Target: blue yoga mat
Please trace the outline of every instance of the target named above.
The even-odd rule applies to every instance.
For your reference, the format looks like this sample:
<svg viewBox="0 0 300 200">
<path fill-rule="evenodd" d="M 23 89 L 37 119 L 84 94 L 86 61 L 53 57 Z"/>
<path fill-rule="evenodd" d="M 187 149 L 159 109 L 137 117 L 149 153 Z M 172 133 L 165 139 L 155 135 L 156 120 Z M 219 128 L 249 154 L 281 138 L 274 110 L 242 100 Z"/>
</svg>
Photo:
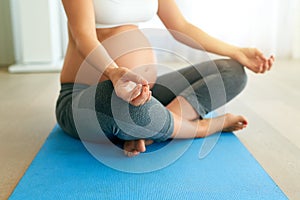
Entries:
<svg viewBox="0 0 300 200">
<path fill-rule="evenodd" d="M 176 158 L 166 166 L 159 168 L 157 164 L 172 156 L 169 152 L 176 151 L 182 146 L 186 145 L 188 141 L 178 140 L 149 146 L 147 152 L 135 158 L 126 158 L 120 152 L 110 155 L 117 158 L 121 166 L 118 170 L 108 166 L 109 162 L 101 162 L 89 152 L 81 142 L 64 134 L 60 127 L 56 126 L 37 155 L 10 197 L 11 200 L 38 199 L 48 200 L 71 199 L 98 199 L 102 200 L 119 199 L 133 200 L 164 199 L 176 200 L 209 199 L 271 199 L 278 200 L 287 198 L 284 194 L 235 136 L 234 134 L 221 134 L 216 145 L 208 155 L 201 159 L 199 157 L 199 152 L 204 139 L 190 140 L 190 144 L 182 154 L 178 153 Z M 163 150 L 165 146 L 169 146 L 165 157 L 161 154 L 155 154 L 156 151 Z M 151 160 L 143 160 L 146 154 L 152 154 Z M 148 172 L 139 171 L 144 165 Z M 128 172 L 137 169 L 138 173 Z M 151 166 L 156 169 L 151 171 Z"/>
</svg>

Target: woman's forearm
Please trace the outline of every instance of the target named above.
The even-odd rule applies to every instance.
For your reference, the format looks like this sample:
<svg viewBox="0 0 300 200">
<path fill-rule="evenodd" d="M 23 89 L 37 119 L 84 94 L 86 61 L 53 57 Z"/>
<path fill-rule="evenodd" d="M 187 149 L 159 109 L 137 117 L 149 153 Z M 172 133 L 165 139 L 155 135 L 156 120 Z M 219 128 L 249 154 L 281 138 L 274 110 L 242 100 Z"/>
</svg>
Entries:
<svg viewBox="0 0 300 200">
<path fill-rule="evenodd" d="M 85 60 L 87 62 L 96 69 L 102 73 L 106 76 L 109 77 L 112 69 L 117 68 L 117 65 L 110 56 L 106 50 L 98 40 L 96 35 L 86 33 L 82 34 L 81 35 L 79 31 L 74 31 L 73 35 L 71 29 L 72 38 L 74 38 L 74 43 L 76 46 L 76 48 Z"/>
<path fill-rule="evenodd" d="M 231 45 L 211 36 L 202 30 L 192 24 L 188 23 L 186 23 L 186 25 L 179 30 L 177 30 L 181 33 L 178 33 L 174 32 L 173 36 L 179 41 L 193 48 L 204 50 L 211 53 L 217 54 L 223 56 L 227 56 L 232 58 L 236 58 L 236 56 L 238 53 L 240 49 L 239 47 L 232 45 Z"/>
<path fill-rule="evenodd" d="M 187 22 L 177 30 L 183 34 L 173 34 L 176 39 L 185 44 L 194 48 L 204 50 L 216 54 L 229 57 L 239 62 L 252 71 L 256 73 L 263 73 L 271 69 L 274 61 L 274 56 L 267 58 L 264 55 L 259 49 L 253 48 L 244 48 L 235 46 L 222 41 L 211 36 L 197 27 Z"/>
</svg>

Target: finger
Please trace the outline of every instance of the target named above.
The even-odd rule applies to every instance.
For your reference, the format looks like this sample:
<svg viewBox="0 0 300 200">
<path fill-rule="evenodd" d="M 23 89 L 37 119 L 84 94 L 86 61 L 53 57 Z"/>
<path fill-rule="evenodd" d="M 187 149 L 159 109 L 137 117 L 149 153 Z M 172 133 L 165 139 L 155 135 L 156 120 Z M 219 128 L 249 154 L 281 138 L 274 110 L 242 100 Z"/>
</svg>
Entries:
<svg viewBox="0 0 300 200">
<path fill-rule="evenodd" d="M 145 88 L 144 88 L 141 95 L 140 94 L 140 98 L 138 102 L 135 103 L 139 105 L 138 106 L 142 105 L 146 103 L 148 99 L 150 91 Z"/>
<path fill-rule="evenodd" d="M 263 65 L 262 64 L 258 64 L 254 67 L 256 68 L 256 73 L 261 73 L 263 68 Z"/>
<path fill-rule="evenodd" d="M 264 73 L 268 70 L 269 66 L 269 61 L 267 60 L 263 65 L 263 67 L 261 68 L 263 68 L 261 73 Z"/>
<path fill-rule="evenodd" d="M 266 61 L 259 57 L 256 57 L 256 63 L 257 69 L 257 73 L 264 73 L 266 69 L 265 68 L 266 66 L 265 65 Z"/>
<path fill-rule="evenodd" d="M 258 73 L 259 71 L 259 67 L 257 63 L 253 62 L 249 63 L 249 65 L 245 66 L 255 73 Z"/>
<path fill-rule="evenodd" d="M 269 71 L 271 69 L 272 63 L 271 59 L 269 58 L 264 64 L 264 72 Z"/>
<path fill-rule="evenodd" d="M 276 58 L 272 55 L 269 60 L 268 63 L 269 61 L 269 66 L 268 70 L 272 70 L 271 69 L 274 63 L 275 59 Z"/>
<path fill-rule="evenodd" d="M 256 49 L 255 52 L 256 57 L 257 57 L 263 61 L 264 61 L 264 62 L 268 60 L 263 54 L 260 50 Z"/>
<path fill-rule="evenodd" d="M 134 82 L 138 84 L 147 85 L 148 85 L 148 81 L 141 76 L 133 72 L 129 72 L 124 76 L 126 76 L 126 80 L 127 79 Z"/>
<path fill-rule="evenodd" d="M 259 68 L 255 65 L 253 65 L 249 67 L 248 68 L 255 73 L 258 73 L 259 72 Z"/>
<path fill-rule="evenodd" d="M 265 72 L 266 62 L 269 60 L 267 59 L 262 55 L 264 57 L 257 56 L 256 58 L 256 62 L 255 60 L 257 67 L 258 65 L 259 71 L 259 73 L 263 73 Z"/>
<path fill-rule="evenodd" d="M 148 88 L 147 87 L 143 87 L 141 94 L 130 102 L 132 105 L 137 106 L 143 105 L 147 100 L 149 95 L 149 91 L 150 92 Z"/>
<path fill-rule="evenodd" d="M 274 60 L 275 58 L 275 56 L 274 55 L 270 55 L 270 58 L 268 58 Z"/>
<path fill-rule="evenodd" d="M 258 67 L 258 73 L 262 73 L 263 69 L 263 63 L 259 63 L 257 69 Z"/>
<path fill-rule="evenodd" d="M 140 84 L 138 84 L 132 91 L 130 95 L 130 101 L 131 101 L 136 98 L 141 94 L 143 86 Z"/>
<path fill-rule="evenodd" d="M 271 70 L 271 69 L 273 65 L 273 60 L 269 60 L 268 63 L 269 61 L 269 66 L 268 71 Z"/>
<path fill-rule="evenodd" d="M 152 92 L 150 91 L 149 90 L 149 95 L 147 101 L 146 102 L 150 101 L 152 96 Z"/>
<path fill-rule="evenodd" d="M 145 103 L 149 101 L 150 101 L 152 95 L 152 91 L 150 89 L 149 85 L 147 86 L 146 87 L 149 92 L 148 91 L 148 96 L 145 102 Z"/>
<path fill-rule="evenodd" d="M 252 67 L 253 65 L 253 71 L 256 73 L 261 73 L 263 71 L 263 67 L 264 61 L 260 59 L 260 58 L 256 56 L 256 59 L 253 59 L 251 62 Z"/>
<path fill-rule="evenodd" d="M 271 55 L 271 58 L 274 63 L 275 60 L 275 56 L 273 55 Z"/>
<path fill-rule="evenodd" d="M 144 96 L 145 96 L 145 92 L 148 92 L 146 91 L 150 92 L 148 88 L 144 86 L 142 86 L 139 91 L 139 94 L 137 95 L 133 98 L 131 98 L 131 101 L 135 101 L 136 99 L 141 97 Z"/>
<path fill-rule="evenodd" d="M 123 88 L 122 90 L 121 93 L 122 94 L 124 95 L 121 95 L 125 97 L 125 101 L 126 100 L 130 101 L 132 96 L 136 94 L 134 94 L 135 91 L 136 86 L 137 88 L 137 84 L 131 81 L 127 81 L 124 85 L 127 85 L 124 87 Z M 138 87 L 142 87 L 140 86 L 142 85 L 138 86 Z"/>
</svg>

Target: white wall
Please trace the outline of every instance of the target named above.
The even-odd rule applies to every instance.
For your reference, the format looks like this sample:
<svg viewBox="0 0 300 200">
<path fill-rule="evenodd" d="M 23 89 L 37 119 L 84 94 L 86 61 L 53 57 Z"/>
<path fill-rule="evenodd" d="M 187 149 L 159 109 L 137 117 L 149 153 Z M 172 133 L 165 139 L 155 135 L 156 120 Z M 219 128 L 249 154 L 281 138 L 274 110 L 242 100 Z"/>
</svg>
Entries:
<svg viewBox="0 0 300 200">
<path fill-rule="evenodd" d="M 292 57 L 300 59 L 300 1 L 298 0 L 294 0 L 294 6 L 293 13 L 295 13 L 295 17 L 293 19 L 293 28 L 294 26 L 293 35 L 293 53 Z"/>
<path fill-rule="evenodd" d="M 300 58 L 299 52 L 300 36 L 300 0 L 212 0 L 176 0 L 185 17 L 191 22 L 204 30 L 210 34 L 224 41 L 241 46 L 254 46 L 260 48 L 267 54 L 275 54 L 277 58 Z M 163 27 L 157 22 L 157 18 L 148 23 L 146 26 Z"/>
<path fill-rule="evenodd" d="M 1 0 L 0 3 L 0 51 L 0 65 L 8 65 L 13 63 L 14 61 L 14 56 L 13 41 L 11 23 L 10 13 L 9 4 L 9 0 Z"/>
<path fill-rule="evenodd" d="M 10 7 L 11 5 L 13 32 L 14 44 L 16 64 L 9 67 L 9 72 L 29 72 L 52 71 L 59 71 L 62 66 L 62 62 L 64 55 L 65 44 L 63 40 L 66 33 L 66 31 L 63 26 L 63 18 L 61 4 L 61 0 L 10 0 Z"/>
<path fill-rule="evenodd" d="M 277 57 L 286 58 L 298 57 L 295 53 L 295 44 L 298 44 L 300 34 L 299 29 L 299 15 L 300 11 L 299 0 L 225 0 L 191 0 L 187 1 L 183 0 L 177 0 L 178 4 L 183 7 L 183 11 L 187 18 L 213 35 L 223 40 L 242 46 L 255 46 L 261 49 L 267 54 L 276 54 Z"/>
</svg>

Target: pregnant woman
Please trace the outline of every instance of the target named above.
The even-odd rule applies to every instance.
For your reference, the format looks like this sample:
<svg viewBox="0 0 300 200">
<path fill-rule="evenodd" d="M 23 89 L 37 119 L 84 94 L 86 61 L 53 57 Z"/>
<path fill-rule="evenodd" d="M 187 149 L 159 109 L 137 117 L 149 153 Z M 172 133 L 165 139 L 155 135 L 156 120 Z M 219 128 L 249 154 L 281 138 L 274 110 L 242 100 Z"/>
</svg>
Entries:
<svg viewBox="0 0 300 200">
<path fill-rule="evenodd" d="M 204 137 L 220 131 L 236 131 L 247 127 L 247 121 L 245 117 L 231 114 L 227 114 L 211 119 L 202 119 L 205 114 L 225 104 L 220 102 L 213 105 L 207 84 L 213 85 L 221 77 L 226 96 L 225 103 L 229 101 L 242 91 L 246 83 L 247 78 L 244 70 L 244 66 L 256 73 L 264 73 L 271 69 L 275 57 L 266 58 L 257 48 L 243 48 L 231 45 L 212 37 L 199 28 L 188 22 L 181 13 L 174 0 L 62 0 L 68 20 L 69 41 L 61 76 L 61 88 L 56 108 L 57 121 L 63 130 L 68 134 L 74 137 L 84 139 L 86 134 L 103 132 L 110 139 L 117 139 L 123 141 L 124 152 L 128 156 L 135 156 L 146 150 L 146 145 L 154 142 L 158 142 L 173 138 L 185 138 Z M 156 14 L 174 37 L 178 41 L 193 48 L 200 49 L 230 58 L 212 61 L 218 70 L 212 70 L 212 62 L 206 62 L 184 68 L 157 77 L 155 55 L 148 40 L 139 28 L 138 24 L 149 20 Z M 74 101 L 78 109 L 94 111 L 101 130 L 85 125 L 86 121 L 84 113 L 80 114 L 80 120 L 74 118 Z M 78 129 L 77 125 L 88 128 L 86 130 Z M 204 76 L 200 71 L 206 71 Z M 121 111 L 127 108 L 128 112 Z M 115 112 L 116 108 L 119 112 Z"/>
</svg>

